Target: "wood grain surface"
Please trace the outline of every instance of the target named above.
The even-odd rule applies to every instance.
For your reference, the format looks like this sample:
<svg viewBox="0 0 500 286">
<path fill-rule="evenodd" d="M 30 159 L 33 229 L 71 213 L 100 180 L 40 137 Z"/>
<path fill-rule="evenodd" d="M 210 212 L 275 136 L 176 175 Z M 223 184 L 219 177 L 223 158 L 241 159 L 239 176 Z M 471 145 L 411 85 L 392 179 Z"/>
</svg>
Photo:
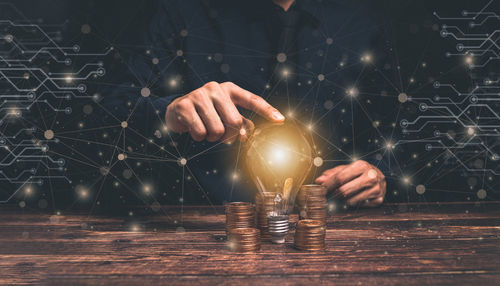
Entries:
<svg viewBox="0 0 500 286">
<path fill-rule="evenodd" d="M 327 285 L 421 285 L 425 284 L 460 285 L 500 285 L 500 202 L 489 203 L 409 204 L 386 205 L 381 208 L 350 210 L 330 215 L 328 220 L 327 251 L 313 253 L 300 251 L 292 247 L 293 235 L 289 235 L 286 246 L 264 243 L 260 252 L 245 254 L 229 252 L 225 243 L 223 207 L 163 207 L 154 214 L 141 215 L 142 209 L 137 207 L 132 216 L 119 217 L 73 213 L 50 214 L 6 206 L 0 207 L 0 284 L 97 285 L 179 285 L 183 284 L 254 285 Z"/>
</svg>

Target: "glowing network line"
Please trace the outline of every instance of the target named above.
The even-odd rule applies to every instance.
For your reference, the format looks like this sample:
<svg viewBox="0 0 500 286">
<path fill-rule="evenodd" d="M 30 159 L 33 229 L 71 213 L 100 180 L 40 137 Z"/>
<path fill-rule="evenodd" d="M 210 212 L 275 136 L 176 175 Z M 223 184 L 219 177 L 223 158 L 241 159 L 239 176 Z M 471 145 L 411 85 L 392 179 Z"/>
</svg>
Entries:
<svg viewBox="0 0 500 286">
<path fill-rule="evenodd" d="M 40 25 L 34 24 L 19 23 L 9 20 L 0 20 L 0 156 L 0 181 L 3 191 L 8 194 L 0 199 L 0 203 L 9 201 L 20 191 L 24 189 L 32 191 L 31 185 L 41 185 L 47 180 L 59 180 L 71 183 L 71 179 L 64 174 L 65 159 L 56 156 L 50 152 L 50 145 L 59 143 L 58 135 L 49 126 L 41 127 L 31 113 L 34 107 L 44 106 L 55 113 L 71 114 L 72 110 L 67 102 L 65 107 L 53 100 L 62 99 L 70 100 L 82 98 L 91 98 L 86 92 L 87 88 L 86 81 L 106 75 L 101 60 L 113 50 L 113 47 L 102 53 L 80 53 L 80 47 L 76 45 L 69 47 L 59 45 Z M 50 63 L 50 68 L 42 68 Z M 77 70 L 72 72 L 67 70 Z"/>
<path fill-rule="evenodd" d="M 432 98 L 424 97 L 408 97 L 407 100 L 418 105 L 420 114 L 413 120 L 403 119 L 399 122 L 404 134 L 417 136 L 432 127 L 434 138 L 420 139 L 399 140 L 396 144 L 403 144 L 411 142 L 417 142 L 425 144 L 425 150 L 442 150 L 468 172 L 477 173 L 488 173 L 496 176 L 500 176 L 500 169 L 498 168 L 500 139 L 500 111 L 497 106 L 500 99 L 500 79 L 494 79 L 484 76 L 479 76 L 471 90 L 467 92 L 459 91 L 453 83 L 434 82 L 433 86 L 440 94 Z M 497 42 L 500 38 L 500 30 L 493 29 L 500 21 L 500 16 L 489 10 L 493 1 L 489 1 L 483 8 L 476 12 L 463 11 L 461 17 L 442 17 L 437 12 L 433 15 L 440 21 L 454 24 L 442 24 L 440 34 L 443 38 L 449 38 L 457 42 L 454 52 L 447 52 L 444 56 L 462 58 L 464 66 L 477 74 L 482 71 L 487 72 L 486 68 L 500 59 L 500 47 Z M 478 156 L 483 156 L 485 160 L 477 161 Z"/>
</svg>

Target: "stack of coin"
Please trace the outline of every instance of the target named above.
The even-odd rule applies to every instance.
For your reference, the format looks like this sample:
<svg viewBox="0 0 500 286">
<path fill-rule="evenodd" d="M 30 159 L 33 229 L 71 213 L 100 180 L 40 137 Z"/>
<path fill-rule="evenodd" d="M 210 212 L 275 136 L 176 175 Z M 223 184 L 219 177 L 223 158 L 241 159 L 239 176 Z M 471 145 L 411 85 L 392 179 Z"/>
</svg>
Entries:
<svg viewBox="0 0 500 286">
<path fill-rule="evenodd" d="M 229 230 L 228 237 L 228 246 L 231 251 L 240 252 L 251 252 L 260 250 L 261 245 L 260 238 L 260 231 L 255 228 L 236 228 Z"/>
<path fill-rule="evenodd" d="M 299 213 L 299 219 L 307 219 L 320 220 L 324 225 L 326 222 L 326 211 L 327 203 L 326 196 L 327 190 L 324 186 L 318 185 L 303 185 L 300 190 L 297 196 L 297 202 Z"/>
<path fill-rule="evenodd" d="M 299 220 L 297 224 L 296 232 L 295 233 L 294 244 L 297 249 L 309 251 L 317 251 L 325 249 L 325 244 L 326 228 L 324 223 L 318 220 L 312 220 L 306 219 L 304 220 Z"/>
<path fill-rule="evenodd" d="M 260 230 L 262 239 L 267 241 L 271 240 L 271 236 L 269 232 L 267 217 L 269 213 L 273 212 L 274 208 L 274 200 L 276 196 L 276 193 L 258 193 L 255 197 L 256 208 L 257 218 L 257 226 Z"/>
<path fill-rule="evenodd" d="M 232 229 L 241 228 L 255 228 L 255 209 L 253 204 L 248 202 L 233 202 L 226 204 L 226 234 Z"/>
</svg>

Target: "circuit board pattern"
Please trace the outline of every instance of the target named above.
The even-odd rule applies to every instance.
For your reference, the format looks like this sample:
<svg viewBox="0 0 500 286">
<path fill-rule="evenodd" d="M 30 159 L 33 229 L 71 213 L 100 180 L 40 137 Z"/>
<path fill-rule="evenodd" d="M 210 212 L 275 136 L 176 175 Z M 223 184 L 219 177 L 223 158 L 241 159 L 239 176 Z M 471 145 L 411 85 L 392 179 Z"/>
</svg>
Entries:
<svg viewBox="0 0 500 286">
<path fill-rule="evenodd" d="M 127 203 L 129 193 L 139 198 L 156 212 L 162 200 L 183 204 L 196 196 L 183 190 L 189 189 L 211 204 L 208 193 L 204 189 L 209 177 L 228 177 L 233 187 L 241 183 L 238 164 L 234 164 L 234 173 L 224 175 L 222 166 L 209 167 L 197 177 L 190 167 L 197 167 L 198 160 L 218 150 L 210 145 L 196 145 L 182 137 L 172 139 L 166 125 L 157 126 L 153 132 L 145 132 L 134 120 L 140 117 L 139 103 L 150 103 L 158 97 L 150 83 L 161 79 L 136 79 L 134 84 L 114 84 L 103 78 L 105 56 L 111 55 L 106 64 L 109 70 L 122 60 L 120 53 L 128 49 L 117 44 L 100 54 L 82 54 L 78 45 L 61 44 L 61 27 L 46 25 L 36 21 L 2 20 L 0 24 L 0 92 L 2 107 L 0 111 L 0 202 L 13 201 L 17 194 L 26 195 L 38 186 L 42 195 L 57 188 L 46 186 L 56 182 L 64 182 L 73 189 L 78 202 L 99 205 L 103 196 L 109 196 L 113 202 Z M 402 107 L 413 106 L 389 119 L 371 114 L 372 98 L 360 100 L 357 85 L 363 90 L 363 79 L 337 88 L 338 102 L 328 99 L 311 113 L 311 123 L 307 126 L 329 150 L 338 150 L 346 159 L 335 157 L 328 151 L 317 157 L 317 168 L 323 164 L 371 158 L 372 152 L 365 154 L 349 145 L 354 136 L 363 132 L 363 127 L 356 126 L 342 138 L 342 146 L 335 145 L 320 134 L 321 124 L 327 122 L 326 115 L 353 113 L 353 105 L 360 105 L 359 112 L 366 112 L 368 124 L 375 129 L 368 142 L 377 148 L 375 158 L 379 167 L 387 164 L 391 172 L 387 178 L 402 182 L 390 195 L 403 196 L 408 188 L 422 200 L 433 191 L 441 191 L 432 185 L 451 177 L 449 173 L 458 169 L 471 186 L 483 179 L 476 196 L 483 200 L 492 185 L 483 187 L 484 183 L 499 175 L 499 78 L 494 72 L 498 59 L 498 31 L 490 29 L 498 24 L 499 18 L 490 7 L 491 2 L 478 12 L 464 12 L 460 17 L 450 18 L 435 14 L 435 19 L 442 23 L 440 33 L 443 41 L 456 42 L 455 49 L 443 55 L 445 60 L 456 60 L 470 72 L 470 89 L 459 84 L 456 80 L 440 79 L 431 86 L 433 97 L 412 89 L 413 76 L 406 87 L 390 80 L 393 66 L 402 78 L 399 64 L 386 63 L 375 70 L 377 54 L 365 51 L 349 63 L 347 58 L 324 57 L 323 65 L 335 68 L 353 67 L 352 78 L 382 78 L 382 82 L 390 82 L 385 88 L 373 102 L 400 102 Z M 136 94 L 139 100 L 128 100 L 123 96 L 112 106 L 102 105 L 100 95 L 94 92 L 93 84 L 116 89 L 124 87 Z M 321 82 L 325 92 L 332 93 L 331 86 L 336 81 L 321 73 L 304 83 L 306 96 L 314 89 L 313 81 Z M 157 56 L 148 49 L 138 45 L 136 55 L 143 55 L 153 71 L 166 59 Z M 178 93 L 183 78 L 176 76 L 165 82 L 169 91 Z M 223 56 L 206 52 L 206 60 L 218 64 Z M 118 118 L 113 115 L 117 106 L 127 108 L 127 116 Z M 320 55 L 335 41 L 328 36 L 318 51 Z M 197 27 L 192 27 L 192 32 L 182 31 L 178 37 L 196 36 Z M 81 35 L 92 34 L 90 24 L 81 25 Z M 168 168 L 169 175 L 155 176 L 155 169 Z M 183 61 L 184 50 L 177 50 L 174 60 Z M 38 201 L 39 208 L 48 202 L 34 196 L 27 201 Z M 406 150 L 409 143 L 422 146 L 421 150 Z M 398 124 L 402 129 L 403 136 L 392 136 Z M 387 52 L 399 62 L 398 55 L 391 46 Z M 16 15 L 16 7 L 0 4 L 0 8 L 11 8 Z M 431 61 L 418 63 L 423 71 Z M 427 173 L 422 171 L 421 164 L 428 165 Z M 385 104 L 378 104 L 386 109 L 379 113 L 389 113 Z M 155 115 L 161 122 L 161 116 L 158 111 Z M 20 201 L 20 207 L 26 206 L 26 202 Z M 446 191 L 454 187 L 447 186 L 442 188 Z"/>
<path fill-rule="evenodd" d="M 41 185 L 50 180 L 58 180 L 70 183 L 71 179 L 65 175 L 65 159 L 51 152 L 51 145 L 58 143 L 57 133 L 53 130 L 58 114 L 67 116 L 72 113 L 70 102 L 76 99 L 91 98 L 87 93 L 86 82 L 104 75 L 105 71 L 101 59 L 112 50 L 112 48 L 100 54 L 81 53 L 78 45 L 68 47 L 59 45 L 57 33 L 45 29 L 44 25 L 0 19 L 0 168 L 0 202 L 5 202 L 11 199 L 21 190 L 30 192 L 32 186 Z M 16 13 L 14 7 L 2 4 L 3 8 L 11 9 Z M 40 114 L 53 114 L 49 116 L 36 116 Z"/>
<path fill-rule="evenodd" d="M 457 59 L 469 70 L 470 78 L 463 81 L 472 83 L 468 89 L 464 90 L 460 83 L 433 81 L 434 95 L 425 97 L 419 96 L 413 96 L 402 99 L 418 106 L 417 116 L 411 119 L 407 118 L 403 119 L 399 122 L 404 134 L 411 139 L 407 140 L 400 140 L 398 144 L 416 142 L 425 144 L 425 150 L 441 152 L 450 165 L 459 166 L 462 170 L 464 176 L 481 176 L 490 182 L 500 175 L 500 83 L 499 74 L 494 71 L 498 69 L 500 47 L 498 43 L 500 39 L 500 30 L 493 29 L 499 25 L 500 17 L 495 13 L 490 1 L 483 8 L 476 12 L 464 11 L 456 17 L 444 17 L 435 11 L 434 16 L 441 25 L 440 34 L 444 40 L 455 42 L 455 50 L 446 53 L 445 57 L 452 60 Z M 486 197 L 486 190 L 480 189 L 477 194 L 480 199 Z"/>
</svg>

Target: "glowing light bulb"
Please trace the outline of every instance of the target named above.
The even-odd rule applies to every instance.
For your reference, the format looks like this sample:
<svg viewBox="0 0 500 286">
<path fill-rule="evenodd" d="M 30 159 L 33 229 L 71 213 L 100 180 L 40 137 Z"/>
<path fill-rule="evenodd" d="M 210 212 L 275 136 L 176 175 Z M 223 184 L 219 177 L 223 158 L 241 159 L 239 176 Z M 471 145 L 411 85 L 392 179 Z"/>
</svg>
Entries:
<svg viewBox="0 0 500 286">
<path fill-rule="evenodd" d="M 291 121 L 284 124 L 269 124 L 256 128 L 245 145 L 245 151 L 246 155 L 244 159 L 250 176 L 256 185 L 260 193 L 267 195 L 273 194 L 276 196 L 275 203 L 275 214 L 280 215 L 287 215 L 292 211 L 296 194 L 309 173 L 313 163 L 312 148 L 308 138 L 311 132 L 307 132 L 294 121 Z"/>
<path fill-rule="evenodd" d="M 293 209 L 296 195 L 307 176 L 312 166 L 313 160 L 311 144 L 307 138 L 310 133 L 303 129 L 294 121 L 289 120 L 284 124 L 268 124 L 255 129 L 246 143 L 244 160 L 250 176 L 256 185 L 260 193 L 259 198 L 272 198 L 271 208 L 259 207 L 263 210 L 263 214 L 267 219 L 267 229 L 273 243 L 284 243 L 289 229 L 289 214 Z M 264 199 L 260 203 L 264 203 Z"/>
</svg>

